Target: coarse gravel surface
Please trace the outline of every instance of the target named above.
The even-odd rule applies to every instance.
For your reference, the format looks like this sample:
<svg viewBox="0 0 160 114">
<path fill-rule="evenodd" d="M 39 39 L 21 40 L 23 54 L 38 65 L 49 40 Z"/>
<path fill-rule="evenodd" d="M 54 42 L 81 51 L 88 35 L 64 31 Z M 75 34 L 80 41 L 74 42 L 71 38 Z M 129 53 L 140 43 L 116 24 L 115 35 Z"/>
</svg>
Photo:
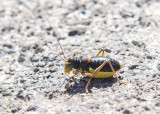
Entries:
<svg viewBox="0 0 160 114">
<path fill-rule="evenodd" d="M 118 113 L 129 114 L 136 113 L 140 114 L 144 113 L 155 114 L 160 114 L 160 39 L 160 0 L 78 0 L 80 1 L 72 0 L 1 0 L 0 5 L 0 114 L 13 113 L 21 114 L 19 113 L 52 114 L 64 114 L 68 113 L 77 114 L 99 114 L 103 113 L 107 114 L 112 113 Z M 106 79 L 93 79 L 89 87 L 89 93 L 85 94 L 85 87 L 89 79 L 79 74 L 72 79 L 71 82 L 70 87 L 66 93 L 63 93 L 70 75 L 63 73 L 64 62 L 59 56 L 59 55 L 63 56 L 54 34 L 52 34 L 53 29 L 57 35 L 67 57 L 90 56 L 95 56 L 98 51 L 102 48 L 106 49 L 104 55 L 120 62 L 125 67 L 117 72 L 118 77 L 124 82 L 127 81 L 128 83 L 120 85 L 114 76 Z M 46 17 L 50 20 L 53 28 L 49 26 Z"/>
</svg>

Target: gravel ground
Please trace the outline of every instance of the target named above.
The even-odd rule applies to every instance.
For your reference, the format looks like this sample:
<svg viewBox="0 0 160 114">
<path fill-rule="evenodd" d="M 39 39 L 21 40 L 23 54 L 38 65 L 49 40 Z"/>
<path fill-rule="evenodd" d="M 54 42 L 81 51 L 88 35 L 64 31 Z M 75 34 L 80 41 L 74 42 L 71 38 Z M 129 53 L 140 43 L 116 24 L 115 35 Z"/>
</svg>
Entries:
<svg viewBox="0 0 160 114">
<path fill-rule="evenodd" d="M 129 1 L 123 0 L 79 0 L 81 1 L 72 0 L 1 0 L 0 7 L 0 91 L 0 113 L 42 113 L 84 113 L 88 114 L 95 113 L 122 113 L 126 114 L 135 113 L 160 113 L 160 51 L 159 47 L 160 41 L 160 0 L 127 0 Z M 72 79 L 69 90 L 64 95 L 63 91 L 66 87 L 69 74 L 63 74 L 64 61 L 57 55 L 62 54 L 54 35 L 52 35 L 52 30 L 55 31 L 64 50 L 67 57 L 80 56 L 94 56 L 101 48 L 105 48 L 105 56 L 112 58 L 120 62 L 125 67 L 118 72 L 117 73 L 121 81 L 126 81 L 129 83 L 120 85 L 117 81 L 115 77 L 104 79 L 93 79 L 89 87 L 89 94 L 85 94 L 85 86 L 89 78 L 79 75 Z M 53 29 L 48 25 L 46 18 L 47 16 L 53 25 Z"/>
</svg>

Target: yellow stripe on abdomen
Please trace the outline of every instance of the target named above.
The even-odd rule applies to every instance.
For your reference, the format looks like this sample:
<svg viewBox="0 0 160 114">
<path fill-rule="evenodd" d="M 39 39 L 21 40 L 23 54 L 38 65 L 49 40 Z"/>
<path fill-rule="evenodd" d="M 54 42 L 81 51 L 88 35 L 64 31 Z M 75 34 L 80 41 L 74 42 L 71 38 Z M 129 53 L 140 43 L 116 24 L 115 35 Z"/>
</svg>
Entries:
<svg viewBox="0 0 160 114">
<path fill-rule="evenodd" d="M 100 71 L 96 73 L 93 77 L 94 78 L 107 78 L 113 76 L 114 73 L 112 72 L 102 72 Z M 90 74 L 91 73 L 95 70 L 90 67 L 89 70 Z"/>
<path fill-rule="evenodd" d="M 96 73 L 97 74 L 92 77 L 94 78 L 107 78 L 113 76 L 113 72 L 102 72 L 98 71 L 100 72 Z"/>
</svg>

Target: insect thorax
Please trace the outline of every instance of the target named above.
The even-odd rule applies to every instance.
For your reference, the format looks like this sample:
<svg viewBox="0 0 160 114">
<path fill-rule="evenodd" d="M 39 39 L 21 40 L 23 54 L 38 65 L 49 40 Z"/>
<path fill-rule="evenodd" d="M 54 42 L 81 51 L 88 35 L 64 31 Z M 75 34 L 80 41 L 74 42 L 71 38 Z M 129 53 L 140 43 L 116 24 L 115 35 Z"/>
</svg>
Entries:
<svg viewBox="0 0 160 114">
<path fill-rule="evenodd" d="M 68 63 L 70 63 L 73 67 L 75 69 L 80 69 L 78 70 L 82 69 L 82 71 L 85 67 L 90 61 L 91 57 L 87 56 L 83 56 L 79 57 L 75 57 L 71 58 L 68 59 Z"/>
</svg>

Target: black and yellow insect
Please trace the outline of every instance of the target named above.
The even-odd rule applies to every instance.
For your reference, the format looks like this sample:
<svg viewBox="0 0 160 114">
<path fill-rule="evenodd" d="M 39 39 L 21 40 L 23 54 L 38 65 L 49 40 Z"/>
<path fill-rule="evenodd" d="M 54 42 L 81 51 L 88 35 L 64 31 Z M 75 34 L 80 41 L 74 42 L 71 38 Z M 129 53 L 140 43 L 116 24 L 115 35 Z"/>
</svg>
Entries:
<svg viewBox="0 0 160 114">
<path fill-rule="evenodd" d="M 125 83 L 127 82 L 121 82 L 116 74 L 116 70 L 117 71 L 122 68 L 123 68 L 123 65 L 122 65 L 117 61 L 113 59 L 106 57 L 104 57 L 104 49 L 101 49 L 97 54 L 95 57 L 85 56 L 84 56 L 77 58 L 73 58 L 65 59 L 65 64 L 64 71 L 65 73 L 69 73 L 74 69 L 76 70 L 75 74 L 74 74 L 69 77 L 68 84 L 67 88 L 63 91 L 67 91 L 67 90 L 69 87 L 70 81 L 73 77 L 79 73 L 80 73 L 84 76 L 86 76 L 90 77 L 90 78 L 86 86 L 86 93 L 88 93 L 88 87 L 90 83 L 92 78 L 106 78 L 110 77 L 114 75 L 116 76 L 117 80 L 120 84 Z M 102 51 L 102 56 L 99 56 L 99 55 Z"/>
<path fill-rule="evenodd" d="M 64 52 L 59 42 L 57 36 L 56 38 L 60 46 L 64 56 L 64 58 L 61 57 L 65 62 L 64 72 L 70 74 L 70 71 L 75 70 L 75 73 L 70 76 L 68 82 L 67 88 L 63 91 L 66 92 L 68 90 L 70 82 L 71 79 L 79 73 L 80 73 L 84 76 L 86 76 L 90 77 L 90 78 L 85 88 L 86 89 L 86 93 L 88 93 L 88 87 L 90 83 L 92 78 L 107 78 L 112 76 L 115 75 L 117 80 L 120 84 L 125 83 L 127 82 L 121 82 L 118 77 L 116 73 L 116 71 L 120 70 L 124 66 L 122 65 L 117 61 L 113 59 L 106 57 L 104 57 L 104 49 L 102 49 L 97 53 L 95 57 L 86 56 L 78 57 L 80 58 L 75 57 L 67 59 L 66 58 L 64 54 Z M 100 55 L 101 52 L 102 54 L 102 56 L 98 56 Z"/>
</svg>

